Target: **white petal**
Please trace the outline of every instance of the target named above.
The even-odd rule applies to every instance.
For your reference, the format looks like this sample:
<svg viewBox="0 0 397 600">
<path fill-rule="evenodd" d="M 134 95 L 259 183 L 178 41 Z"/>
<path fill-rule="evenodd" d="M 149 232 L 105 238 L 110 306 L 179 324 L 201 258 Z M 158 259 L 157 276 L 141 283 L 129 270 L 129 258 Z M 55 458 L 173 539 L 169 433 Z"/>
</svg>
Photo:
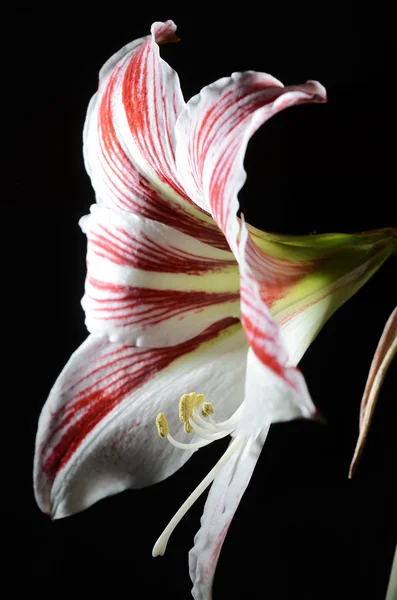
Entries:
<svg viewBox="0 0 397 600">
<path fill-rule="evenodd" d="M 292 367 L 285 370 L 289 385 L 271 369 L 262 363 L 250 347 L 248 354 L 243 410 L 236 430 L 233 435 L 256 435 L 264 423 L 269 422 L 273 423 L 287 421 L 299 418 L 313 418 L 317 411 L 311 400 L 304 378 L 298 370 Z"/>
<path fill-rule="evenodd" d="M 248 485 L 267 436 L 268 427 L 263 427 L 256 438 L 252 437 L 245 439 L 243 444 L 232 456 L 216 477 L 210 489 L 201 520 L 201 526 L 195 537 L 194 546 L 189 554 L 190 577 L 193 583 L 192 593 L 195 600 L 210 600 L 212 596 L 212 587 L 215 571 L 221 548 L 238 505 Z"/>
</svg>

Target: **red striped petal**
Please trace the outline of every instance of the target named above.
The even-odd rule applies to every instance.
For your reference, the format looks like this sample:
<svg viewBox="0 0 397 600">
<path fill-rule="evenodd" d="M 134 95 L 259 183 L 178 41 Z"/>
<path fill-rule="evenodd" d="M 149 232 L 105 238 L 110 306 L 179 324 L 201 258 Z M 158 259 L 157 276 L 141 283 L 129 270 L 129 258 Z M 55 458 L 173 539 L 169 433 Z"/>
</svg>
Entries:
<svg viewBox="0 0 397 600">
<path fill-rule="evenodd" d="M 392 228 L 352 234 L 327 234 L 304 236 L 287 236 L 260 232 L 248 226 L 250 235 L 245 247 L 245 259 L 256 282 L 261 300 L 270 308 L 272 316 L 281 326 L 283 339 L 288 349 L 289 364 L 297 365 L 308 347 L 334 312 L 360 289 L 378 269 L 392 252 L 395 247 L 396 231 Z"/>
<path fill-rule="evenodd" d="M 175 40 L 176 25 L 170 20 L 165 23 L 154 23 L 151 29 L 152 35 L 132 42 L 107 61 L 100 73 L 99 89 L 91 101 L 87 114 L 84 135 L 84 150 L 86 167 L 96 193 L 97 202 L 159 221 L 191 235 L 215 247 L 228 249 L 224 237 L 210 217 L 197 208 L 186 194 L 179 182 L 175 165 L 175 124 L 178 116 L 185 106 L 177 74 L 160 58 L 157 44 Z"/>
<path fill-rule="evenodd" d="M 278 112 L 290 106 L 310 102 L 324 102 L 326 98 L 325 90 L 319 83 L 311 81 L 301 85 L 284 87 L 279 81 L 267 74 L 254 72 L 234 73 L 231 77 L 221 79 L 205 88 L 196 96 L 189 101 L 177 120 L 177 148 L 176 152 L 178 169 L 185 188 L 195 203 L 211 213 L 228 240 L 233 251 L 237 254 L 237 237 L 239 229 L 236 216 L 238 209 L 237 194 L 246 179 L 243 162 L 248 141 L 257 128 Z"/>
<path fill-rule="evenodd" d="M 195 336 L 220 319 L 231 316 L 238 317 L 240 313 L 239 298 L 239 278 L 237 264 L 232 253 L 211 247 L 165 225 L 130 214 L 117 213 L 111 210 L 94 206 L 89 217 L 84 218 L 82 225 L 88 236 L 88 250 L 87 259 L 88 273 L 83 306 L 86 312 L 86 321 L 89 331 L 108 334 L 110 340 L 131 344 L 159 347 L 177 344 Z"/>
<path fill-rule="evenodd" d="M 279 324 L 272 318 L 269 308 L 261 294 L 261 289 L 266 289 L 268 282 L 277 276 L 283 284 L 295 276 L 293 270 L 280 271 L 279 275 L 267 268 L 259 269 L 256 249 L 243 220 L 239 249 L 240 253 L 241 311 L 242 323 L 250 348 L 247 365 L 245 401 L 246 410 L 237 429 L 238 433 L 251 433 L 253 429 L 259 431 L 263 423 L 289 420 L 300 416 L 309 417 L 315 415 L 315 408 L 310 398 L 303 376 L 295 366 L 290 364 L 288 350 L 284 344 Z"/>
<path fill-rule="evenodd" d="M 273 319 L 266 304 L 271 298 L 267 297 L 267 285 L 272 279 L 273 291 L 276 280 L 279 289 L 299 280 L 301 273 L 291 264 L 281 264 L 269 257 L 266 272 L 266 280 L 258 281 L 258 260 L 253 243 L 245 226 L 241 232 L 240 247 L 238 242 L 240 227 L 237 217 L 239 205 L 237 195 L 246 178 L 243 164 L 247 143 L 257 128 L 278 112 L 290 106 L 310 102 L 325 102 L 326 94 L 324 89 L 318 82 L 308 82 L 302 85 L 286 87 L 269 75 L 255 72 L 234 73 L 230 78 L 224 78 L 203 89 L 200 94 L 189 101 L 177 122 L 177 165 L 185 188 L 196 203 L 204 209 L 209 210 L 224 233 L 239 263 L 241 281 L 240 285 L 242 322 L 251 350 L 248 361 L 245 403 L 247 409 L 237 430 L 248 433 L 256 417 L 259 428 L 261 423 L 311 415 L 314 409 L 301 373 L 288 364 L 288 352 L 284 345 L 279 326 Z"/>
<path fill-rule="evenodd" d="M 190 452 L 181 451 L 157 436 L 154 417 L 160 412 L 166 412 L 172 430 L 185 442 L 193 439 L 180 431 L 177 404 L 181 395 L 196 389 L 217 400 L 217 410 L 226 419 L 237 407 L 242 399 L 247 346 L 237 319 L 224 319 L 193 339 L 170 348 L 143 349 L 109 342 L 104 337 L 91 335 L 72 356 L 53 388 L 40 418 L 36 444 L 35 471 L 36 498 L 41 508 L 59 518 L 83 509 L 99 499 L 129 487 L 143 487 L 167 477 L 189 458 Z"/>
</svg>

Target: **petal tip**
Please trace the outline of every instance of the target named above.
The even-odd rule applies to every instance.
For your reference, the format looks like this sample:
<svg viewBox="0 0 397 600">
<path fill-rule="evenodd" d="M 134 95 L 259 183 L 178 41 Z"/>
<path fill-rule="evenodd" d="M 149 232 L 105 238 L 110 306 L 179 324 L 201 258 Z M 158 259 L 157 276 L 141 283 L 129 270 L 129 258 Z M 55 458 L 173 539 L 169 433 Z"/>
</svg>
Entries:
<svg viewBox="0 0 397 600">
<path fill-rule="evenodd" d="M 314 96 L 314 101 L 319 102 L 326 103 L 328 99 L 327 96 L 327 92 L 325 88 L 322 84 L 315 80 L 309 80 L 306 82 L 306 86 L 311 88 L 311 92 Z"/>
<path fill-rule="evenodd" d="M 315 421 L 323 425 L 327 425 L 328 423 L 327 419 L 324 416 L 317 408 L 312 412 L 311 416 L 311 420 Z"/>
<path fill-rule="evenodd" d="M 176 24 L 172 20 L 168 20 L 165 22 L 156 22 L 152 24 L 151 29 L 151 33 L 154 39 L 157 44 L 168 43 L 172 43 L 180 41 L 180 39 L 175 33 L 177 28 Z"/>
</svg>

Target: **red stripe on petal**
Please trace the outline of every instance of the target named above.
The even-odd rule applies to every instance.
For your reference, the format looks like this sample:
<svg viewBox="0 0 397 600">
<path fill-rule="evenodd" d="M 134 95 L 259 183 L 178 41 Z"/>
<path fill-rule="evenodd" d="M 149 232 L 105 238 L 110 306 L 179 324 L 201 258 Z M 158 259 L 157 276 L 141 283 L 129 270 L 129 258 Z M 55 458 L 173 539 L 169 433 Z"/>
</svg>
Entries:
<svg viewBox="0 0 397 600">
<path fill-rule="evenodd" d="M 132 392 L 142 386 L 177 359 L 196 350 L 202 345 L 217 338 L 225 329 L 238 322 L 238 319 L 227 318 L 213 325 L 193 339 L 169 348 L 145 349 L 106 342 L 102 342 L 102 351 L 89 366 L 90 370 L 87 374 L 87 364 L 81 365 L 80 369 L 73 373 L 73 379 L 68 387 L 64 385 L 60 393 L 61 397 L 70 396 L 69 400 L 53 417 L 52 428 L 40 450 L 44 472 L 52 482 L 59 471 L 63 468 L 86 437 L 104 418 Z"/>
<path fill-rule="evenodd" d="M 136 144 L 142 156 L 155 172 L 160 181 L 168 185 L 187 201 L 191 202 L 179 184 L 175 175 L 175 165 L 171 162 L 172 152 L 169 146 L 165 146 L 167 138 L 161 118 L 167 121 L 171 116 L 168 107 L 163 100 L 167 92 L 163 78 L 162 71 L 157 55 L 157 48 L 151 38 L 132 56 L 123 77 L 122 88 L 122 100 L 130 130 Z M 158 104 L 159 99 L 165 110 L 160 118 Z"/>
<path fill-rule="evenodd" d="M 325 102 L 325 91 L 318 83 L 311 82 L 298 86 L 284 88 L 281 83 L 267 74 L 251 72 L 233 74 L 231 78 L 224 78 L 203 89 L 199 95 L 191 99 L 178 119 L 177 128 L 178 132 L 177 163 L 186 188 L 199 206 L 209 210 L 227 238 L 232 249 L 236 250 L 236 227 L 230 224 L 236 217 L 238 207 L 237 194 L 245 179 L 243 164 L 244 155 L 248 141 L 258 127 L 275 114 L 286 107 L 307 102 Z"/>
<path fill-rule="evenodd" d="M 90 304 L 90 315 L 98 321 L 112 321 L 116 327 L 124 327 L 134 325 L 142 327 L 153 327 L 174 317 L 181 317 L 188 313 L 199 314 L 204 308 L 238 301 L 240 293 L 211 293 L 199 291 L 182 291 L 153 289 L 110 284 L 88 277 L 86 286 L 85 305 Z"/>
<path fill-rule="evenodd" d="M 254 245 L 244 222 L 243 224 L 240 245 L 241 257 L 240 272 L 241 277 L 240 284 L 240 289 L 242 324 L 249 344 L 256 356 L 262 364 L 269 368 L 277 375 L 290 387 L 300 394 L 300 379 L 290 375 L 292 370 L 288 368 L 288 353 L 282 341 L 279 325 L 275 322 L 270 313 L 269 308 L 261 296 L 261 288 L 266 295 L 266 284 L 270 287 L 275 281 L 278 286 L 280 282 L 295 281 L 296 275 L 293 268 L 289 265 L 284 276 L 282 268 L 278 271 L 276 266 L 279 261 L 267 256 L 263 262 L 259 260 L 261 256 L 258 249 Z"/>
<path fill-rule="evenodd" d="M 103 225 L 98 225 L 94 230 L 89 232 L 88 237 L 90 250 L 100 257 L 105 258 L 119 265 L 139 269 L 164 273 L 180 273 L 188 275 L 197 275 L 205 271 L 215 271 L 237 265 L 234 259 L 221 259 L 199 256 L 168 243 L 157 243 L 142 231 L 133 232 L 132 228 L 128 231 L 121 227 L 111 229 Z"/>
<path fill-rule="evenodd" d="M 252 349 L 263 365 L 267 366 L 269 368 L 280 377 L 284 377 L 284 367 L 280 364 L 279 359 L 266 348 L 276 340 L 270 339 L 268 335 L 264 335 L 261 331 L 247 316 L 243 316 L 242 321 L 247 340 Z"/>
<path fill-rule="evenodd" d="M 175 176 L 175 151 L 173 138 L 176 120 L 184 105 L 176 74 L 158 57 L 158 49 L 153 39 L 149 38 L 118 60 L 107 79 L 103 80 L 96 104 L 87 116 L 85 144 L 86 161 L 98 199 L 119 209 L 162 222 L 217 248 L 228 249 L 228 244 L 219 228 L 205 216 L 200 208 L 194 206 Z M 154 179 L 168 186 L 178 198 L 156 191 L 156 181 L 149 181 L 152 171 Z M 175 24 L 167 26 L 158 39 L 171 42 L 175 37 Z M 119 121 L 126 119 L 132 138 L 127 136 Z M 155 23 L 151 31 L 158 32 L 160 25 Z M 189 211 L 184 207 L 189 203 Z"/>
<path fill-rule="evenodd" d="M 320 260 L 309 260 L 298 262 L 294 262 L 291 260 L 276 258 L 264 252 L 249 238 L 245 248 L 245 258 L 252 274 L 258 285 L 258 290 L 262 301 L 266 303 L 268 308 L 272 308 L 275 302 L 280 300 L 285 297 L 293 286 L 310 273 L 316 270 L 320 263 Z"/>
<path fill-rule="evenodd" d="M 88 272 L 82 305 L 86 313 L 86 325 L 90 332 L 106 332 L 113 341 L 142 345 L 167 346 L 182 342 L 189 337 L 193 337 L 223 317 L 239 315 L 239 280 L 237 264 L 231 253 L 214 249 L 162 224 L 132 215 L 119 214 L 106 208 L 93 206 L 91 215 L 84 219 L 82 226 L 88 237 L 87 267 Z"/>
</svg>

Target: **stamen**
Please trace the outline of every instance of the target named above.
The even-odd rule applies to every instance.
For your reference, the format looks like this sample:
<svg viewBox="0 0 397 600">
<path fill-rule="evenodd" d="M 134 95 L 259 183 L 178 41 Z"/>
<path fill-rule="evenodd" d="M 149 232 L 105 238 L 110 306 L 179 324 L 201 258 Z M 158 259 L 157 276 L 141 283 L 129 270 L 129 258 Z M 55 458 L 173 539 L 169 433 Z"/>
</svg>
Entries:
<svg viewBox="0 0 397 600">
<path fill-rule="evenodd" d="M 220 423 L 216 423 L 211 416 L 215 411 L 213 404 L 209 402 L 204 402 L 204 395 L 192 392 L 182 396 L 179 402 L 179 417 L 184 426 L 184 432 L 189 433 L 194 432 L 203 439 L 197 442 L 189 443 L 180 442 L 174 438 L 169 433 L 169 428 L 167 419 L 162 412 L 156 418 L 156 423 L 158 435 L 163 438 L 167 438 L 170 443 L 178 448 L 192 451 L 205 446 L 232 433 L 238 421 L 241 405 L 230 418 Z M 202 417 L 198 411 L 199 406 L 202 406 Z"/>
<path fill-rule="evenodd" d="M 208 431 L 210 431 L 217 432 L 219 429 L 217 425 L 213 420 L 209 418 L 209 420 L 204 420 L 197 411 L 196 409 L 194 412 L 193 410 L 193 415 L 194 421 L 200 425 L 203 428 Z M 209 421 L 210 419 L 212 422 L 211 424 Z"/>
<path fill-rule="evenodd" d="M 179 402 L 179 415 L 180 421 L 184 423 L 188 422 L 191 416 L 194 409 L 204 402 L 204 394 L 197 394 L 194 392 L 191 393 L 182 395 Z"/>
<path fill-rule="evenodd" d="M 213 441 L 214 437 L 209 441 L 203 439 L 203 440 L 196 442 L 192 442 L 186 443 L 180 442 L 174 438 L 169 434 L 167 436 L 167 440 L 173 445 L 178 448 L 185 450 L 190 450 L 190 451 L 198 449 L 203 447 L 209 444 Z"/>
<path fill-rule="evenodd" d="M 196 394 L 196 402 L 195 407 L 197 407 L 203 404 L 205 396 L 203 395 L 205 394 Z"/>
<path fill-rule="evenodd" d="M 234 428 L 237 424 L 239 420 L 241 412 L 242 412 L 244 402 L 240 404 L 240 405 L 232 415 L 230 418 L 222 422 L 216 423 L 213 421 L 211 417 L 209 417 L 209 422 L 213 424 L 218 428 Z"/>
<path fill-rule="evenodd" d="M 166 416 L 162 413 L 161 413 L 157 415 L 156 419 L 156 423 L 158 435 L 162 438 L 166 438 L 168 436 L 169 430 L 168 422 Z"/>
<path fill-rule="evenodd" d="M 191 422 L 185 422 L 184 425 L 184 431 L 187 433 L 191 433 L 192 431 L 192 427 L 190 423 Z"/>
<path fill-rule="evenodd" d="M 192 394 L 185 394 L 180 398 L 179 405 L 179 417 L 180 421 L 184 423 L 188 422 L 188 421 L 193 409 L 192 402 Z"/>
<path fill-rule="evenodd" d="M 170 536 L 176 526 L 192 505 L 212 482 L 217 474 L 231 457 L 239 448 L 245 439 L 241 437 L 236 437 L 231 443 L 226 451 L 216 464 L 199 485 L 186 500 L 171 520 L 158 539 L 153 547 L 152 554 L 154 557 L 165 553 L 166 547 Z"/>
<path fill-rule="evenodd" d="M 192 430 L 201 437 L 208 440 L 213 441 L 220 439 L 230 434 L 233 430 L 233 428 L 226 429 L 222 429 L 212 430 L 205 429 L 199 426 L 190 418 L 189 424 L 190 423 Z"/>
<path fill-rule="evenodd" d="M 215 410 L 214 406 L 209 402 L 204 402 L 202 406 L 202 415 L 205 419 L 205 417 L 209 417 L 210 415 L 214 414 Z"/>
</svg>

